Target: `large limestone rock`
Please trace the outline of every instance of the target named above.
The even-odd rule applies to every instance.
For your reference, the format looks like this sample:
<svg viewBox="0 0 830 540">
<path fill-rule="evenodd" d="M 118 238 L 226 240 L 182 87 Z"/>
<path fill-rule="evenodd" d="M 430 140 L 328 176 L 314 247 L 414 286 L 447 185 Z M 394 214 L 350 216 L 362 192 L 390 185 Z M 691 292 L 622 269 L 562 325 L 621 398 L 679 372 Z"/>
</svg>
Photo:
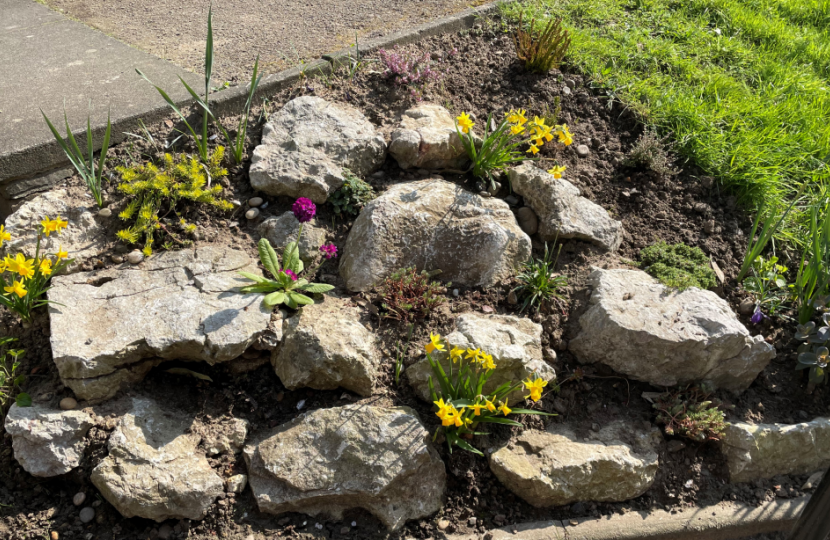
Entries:
<svg viewBox="0 0 830 540">
<path fill-rule="evenodd" d="M 447 110 L 440 105 L 429 103 L 422 103 L 402 114 L 401 126 L 392 132 L 389 151 L 402 169 L 418 168 L 431 169 L 459 169 L 469 160 L 455 125 L 455 121 Z"/>
<path fill-rule="evenodd" d="M 598 269 L 588 277 L 593 290 L 589 308 L 580 319 L 581 332 L 568 346 L 582 363 L 601 362 L 630 377 L 659 386 L 670 386 L 708 380 L 720 388 L 739 393 L 747 388 L 775 355 L 775 349 L 760 336 L 752 337 L 724 300 L 712 292 L 693 288 L 679 291 L 665 287 L 645 272 L 625 269 L 605 270 Z"/>
<path fill-rule="evenodd" d="M 407 408 L 384 408 L 362 405 L 315 410 L 277 428 L 258 442 L 247 446 L 244 451 L 251 486 L 260 511 L 268 513 L 300 512 L 315 516 L 323 513 L 339 520 L 346 509 L 363 508 L 377 517 L 390 529 L 398 529 L 408 520 L 428 516 L 440 508 L 445 490 L 446 476 L 444 464 L 436 452 L 427 445 L 428 434 L 412 410 Z"/>
<path fill-rule="evenodd" d="M 38 477 L 49 477 L 65 474 L 79 465 L 87 445 L 84 438 L 93 424 L 91 417 L 87 413 L 76 410 L 68 411 L 52 410 L 38 403 L 30 407 L 19 407 L 13 403 L 5 419 L 5 430 L 12 438 L 12 446 L 15 458 L 28 473 Z"/>
<path fill-rule="evenodd" d="M 731 482 L 748 482 L 756 479 L 769 478 L 783 474 L 805 474 L 830 467 L 830 418 L 817 418 L 809 422 L 789 425 L 783 424 L 760 424 L 754 425 L 741 422 L 727 425 L 722 445 L 722 450 L 726 456 Z"/>
<path fill-rule="evenodd" d="M 320 390 L 329 390 L 341 387 L 364 396 L 371 395 L 381 360 L 378 350 L 376 337 L 360 323 L 361 312 L 356 306 L 349 306 L 349 300 L 328 296 L 323 301 L 303 307 L 283 323 L 284 342 L 280 349 L 272 353 L 272 363 L 276 373 L 285 387 L 291 390 L 302 387 L 309 387 Z"/>
<path fill-rule="evenodd" d="M 278 253 L 282 253 L 282 249 L 290 242 L 296 242 L 299 228 L 299 222 L 290 210 L 277 217 L 270 217 L 262 222 L 257 229 L 261 238 L 266 238 Z M 298 248 L 300 258 L 307 266 L 319 253 L 319 248 L 325 243 L 326 237 L 325 230 L 317 226 L 316 218 L 303 225 Z"/>
<path fill-rule="evenodd" d="M 41 253 L 56 253 L 61 246 L 75 262 L 65 272 L 75 272 L 85 260 L 97 256 L 106 249 L 107 243 L 105 228 L 96 216 L 98 210 L 93 199 L 89 199 L 88 204 L 79 204 L 71 200 L 66 190 L 58 189 L 37 196 L 30 201 L 24 203 L 18 210 L 7 217 L 5 221 L 6 231 L 11 234 L 11 240 L 5 243 L 2 249 L 4 254 L 14 254 L 22 252 L 30 258 L 34 257 L 37 245 L 37 235 L 41 227 L 40 222 L 47 216 L 53 220 L 58 216 L 68 222 L 68 226 L 59 233 L 51 233 L 49 237 L 44 236 L 41 241 Z"/>
<path fill-rule="evenodd" d="M 147 398 L 132 398 L 132 409 L 121 418 L 116 429 L 109 438 L 108 445 L 109 455 L 92 471 L 91 480 L 103 497 L 125 517 L 142 517 L 160 522 L 169 519 L 202 519 L 210 506 L 224 489 L 224 482 L 210 467 L 205 456 L 196 449 L 202 437 L 189 431 L 194 420 L 174 411 L 165 409 Z"/>
<path fill-rule="evenodd" d="M 309 198 L 316 203 L 322 203 L 344 183 L 342 168 L 347 168 L 357 175 L 362 177 L 379 167 L 385 159 L 386 145 L 383 137 L 359 111 L 346 105 L 331 103 L 319 97 L 303 96 L 289 101 L 282 109 L 271 116 L 263 131 L 262 143 L 254 149 L 249 175 L 253 187 L 271 195 Z"/>
<path fill-rule="evenodd" d="M 580 195 L 579 189 L 565 179 L 557 179 L 553 176 L 529 163 L 525 163 L 511 170 L 508 174 L 512 189 L 516 193 L 524 197 L 525 202 L 534 210 L 539 219 L 538 234 L 542 240 L 549 241 L 556 239 L 576 239 L 590 242 L 610 251 L 616 251 L 622 242 L 623 230 L 621 222 L 612 219 L 605 209 Z"/>
<path fill-rule="evenodd" d="M 355 221 L 347 241 L 339 271 L 351 291 L 367 290 L 398 269 L 414 266 L 419 270 L 441 270 L 440 279 L 463 285 L 487 287 L 512 276 L 517 266 L 529 258 L 531 251 L 530 239 L 519 227 L 507 204 L 499 199 L 484 199 L 440 178 L 431 178 L 394 185 L 376 199 L 368 203 Z"/>
<path fill-rule="evenodd" d="M 212 246 L 163 253 L 148 260 L 140 266 L 80 273 L 54 278 L 48 293 L 53 357 L 63 382 L 81 399 L 98 400 L 112 397 L 119 390 L 119 386 L 140 380 L 158 358 L 200 360 L 213 364 L 233 359 L 269 333 L 271 312 L 261 305 L 262 295 L 238 293 L 234 290 L 247 282 L 237 274 L 240 269 L 259 274 L 256 262 L 244 252 Z"/>
<path fill-rule="evenodd" d="M 505 315 L 488 315 L 473 313 L 467 313 L 458 317 L 456 330 L 445 337 L 447 343 L 463 348 L 481 349 L 493 356 L 496 368 L 484 388 L 485 392 L 491 392 L 506 381 L 516 382 L 523 380 L 534 373 L 546 381 L 554 380 L 556 376 L 555 370 L 543 360 L 541 341 L 542 327 L 528 319 Z M 429 401 L 430 397 L 428 378 L 434 376 L 426 356 L 406 369 L 408 380 L 420 397 Z M 446 352 L 431 355 L 440 362 L 447 372 L 450 364 L 449 356 Z M 521 400 L 524 393 L 521 389 L 508 397 L 512 401 Z"/>
<path fill-rule="evenodd" d="M 657 448 L 662 438 L 657 428 L 645 431 L 624 421 L 616 421 L 595 432 L 589 432 L 587 440 L 577 436 L 570 428 L 552 425 L 546 432 L 524 431 L 515 443 L 511 443 L 493 453 L 490 458 L 490 468 L 497 478 L 509 489 L 533 506 L 544 507 L 564 505 L 579 501 L 619 502 L 640 496 L 648 490 L 654 481 L 658 466 Z"/>
</svg>

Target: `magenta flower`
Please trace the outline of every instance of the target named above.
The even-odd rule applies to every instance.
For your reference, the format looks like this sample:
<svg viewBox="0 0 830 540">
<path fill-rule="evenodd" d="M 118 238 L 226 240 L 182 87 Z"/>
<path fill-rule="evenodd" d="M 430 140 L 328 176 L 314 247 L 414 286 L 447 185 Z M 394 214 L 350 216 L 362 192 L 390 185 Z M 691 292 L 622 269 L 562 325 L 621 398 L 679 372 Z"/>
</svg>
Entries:
<svg viewBox="0 0 830 540">
<path fill-rule="evenodd" d="M 321 245 L 319 249 L 323 254 L 324 259 L 330 259 L 337 256 L 337 247 L 332 243 Z"/>
<path fill-rule="evenodd" d="M 295 272 L 289 269 L 284 269 L 283 272 L 294 281 L 297 281 L 298 277 Z"/>
<path fill-rule="evenodd" d="M 301 223 L 305 223 L 311 220 L 316 215 L 316 206 L 309 198 L 301 197 L 296 200 L 292 207 L 292 211 L 296 218 Z"/>
</svg>

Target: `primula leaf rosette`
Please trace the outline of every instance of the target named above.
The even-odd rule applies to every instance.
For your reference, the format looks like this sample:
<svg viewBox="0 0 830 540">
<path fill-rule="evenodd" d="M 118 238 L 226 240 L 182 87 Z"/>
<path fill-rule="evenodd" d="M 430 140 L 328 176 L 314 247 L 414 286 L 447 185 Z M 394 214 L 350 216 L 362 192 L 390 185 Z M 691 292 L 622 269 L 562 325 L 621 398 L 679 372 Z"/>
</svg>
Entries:
<svg viewBox="0 0 830 540">
<path fill-rule="evenodd" d="M 529 393 L 524 397 L 535 403 L 541 400 L 547 382 L 534 375 L 521 382 L 505 382 L 490 393 L 484 393 L 484 387 L 497 367 L 491 355 L 480 349 L 463 348 L 445 343 L 439 334 L 430 333 L 430 340 L 425 347 L 426 356 L 439 387 L 435 388 L 432 375 L 428 380 L 431 397 L 437 410 L 435 414 L 441 421 L 441 429 L 445 435 L 450 452 L 456 446 L 479 455 L 484 455 L 466 440 L 475 435 L 487 435 L 477 430 L 480 424 L 493 423 L 521 427 L 520 423 L 508 417 L 517 414 L 554 415 L 546 412 L 521 408 L 510 408 L 508 396 L 522 387 Z M 445 370 L 441 363 L 432 356 L 435 354 L 447 354 L 449 370 Z"/>
</svg>

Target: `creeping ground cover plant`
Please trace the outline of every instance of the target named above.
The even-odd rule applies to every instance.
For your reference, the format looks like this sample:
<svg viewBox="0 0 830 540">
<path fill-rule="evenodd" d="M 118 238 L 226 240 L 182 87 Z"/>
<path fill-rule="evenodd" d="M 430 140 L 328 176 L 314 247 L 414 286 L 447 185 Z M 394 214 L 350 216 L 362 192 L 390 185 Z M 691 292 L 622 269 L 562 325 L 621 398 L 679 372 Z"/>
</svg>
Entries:
<svg viewBox="0 0 830 540">
<path fill-rule="evenodd" d="M 279 257 L 267 239 L 263 237 L 258 243 L 258 249 L 261 262 L 274 279 L 259 276 L 249 272 L 239 272 L 242 276 L 256 283 L 241 288 L 242 293 L 266 293 L 263 302 L 268 308 L 283 304 L 295 310 L 301 305 L 313 304 L 313 299 L 302 293 L 321 294 L 333 289 L 333 285 L 310 283 L 302 276 L 305 267 L 299 256 L 298 242 L 288 242 L 283 251 L 281 266 Z M 316 207 L 312 201 L 306 198 L 298 198 L 292 206 L 292 211 L 300 223 L 297 238 L 301 237 L 303 224 L 311 220 L 316 212 Z M 335 257 L 338 249 L 332 244 L 326 244 L 320 247 L 321 257 L 319 261 Z M 308 270 L 306 274 L 313 277 L 319 265 Z"/>
<path fill-rule="evenodd" d="M 440 387 L 436 390 L 432 377 L 428 377 L 431 397 L 437 409 L 436 414 L 443 424 L 437 432 L 443 430 L 450 452 L 454 445 L 478 455 L 484 455 L 465 440 L 475 435 L 486 435 L 487 433 L 478 431 L 479 424 L 490 423 L 522 427 L 521 423 L 507 417 L 511 415 L 528 414 L 556 416 L 550 413 L 522 408 L 510 408 L 507 396 L 523 387 L 529 393 L 525 397 L 535 403 L 540 400 L 547 382 L 533 374 L 520 383 L 505 382 L 492 392 L 485 394 L 483 388 L 497 367 L 491 355 L 480 349 L 464 349 L 445 342 L 439 334 L 430 334 L 430 341 L 426 346 L 426 356 Z M 432 356 L 437 351 L 450 355 L 449 374 Z"/>
</svg>

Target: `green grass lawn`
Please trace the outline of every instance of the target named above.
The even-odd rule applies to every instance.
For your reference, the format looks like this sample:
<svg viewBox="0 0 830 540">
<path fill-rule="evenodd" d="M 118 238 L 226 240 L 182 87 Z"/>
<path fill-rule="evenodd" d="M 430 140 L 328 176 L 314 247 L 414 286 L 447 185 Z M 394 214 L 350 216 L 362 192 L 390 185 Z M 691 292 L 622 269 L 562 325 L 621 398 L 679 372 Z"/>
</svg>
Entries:
<svg viewBox="0 0 830 540">
<path fill-rule="evenodd" d="M 662 133 L 673 133 L 678 153 L 694 161 L 753 209 L 763 203 L 784 204 L 804 188 L 805 203 L 818 200 L 828 187 L 830 142 L 830 0 L 538 0 L 501 6 L 505 15 L 516 18 L 521 10 L 526 18 L 561 17 L 574 38 L 565 61 L 615 93 L 618 99 L 642 115 L 644 121 L 658 127 Z M 783 234 L 798 242 L 796 223 L 805 212 L 796 211 Z"/>
</svg>

